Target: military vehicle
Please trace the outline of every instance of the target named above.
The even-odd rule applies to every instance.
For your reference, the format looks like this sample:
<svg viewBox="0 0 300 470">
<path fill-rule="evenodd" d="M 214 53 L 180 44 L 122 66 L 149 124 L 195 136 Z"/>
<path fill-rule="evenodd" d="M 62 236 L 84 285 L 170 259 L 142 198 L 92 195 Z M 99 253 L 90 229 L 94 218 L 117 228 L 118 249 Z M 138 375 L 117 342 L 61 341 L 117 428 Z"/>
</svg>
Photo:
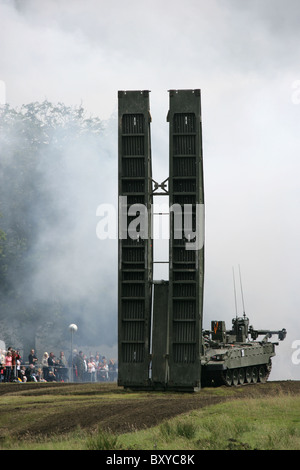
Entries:
<svg viewBox="0 0 300 470">
<path fill-rule="evenodd" d="M 275 347 L 279 343 L 274 343 L 269 341 L 273 334 L 277 334 L 280 341 L 284 340 L 286 336 L 286 330 L 284 329 L 278 331 L 262 330 L 256 330 L 251 326 L 249 326 L 249 320 L 244 313 L 243 317 L 237 317 L 232 320 L 232 330 L 226 330 L 225 321 L 211 321 L 211 331 L 203 331 L 203 355 L 201 359 L 202 369 L 202 385 L 207 386 L 224 384 L 228 386 L 255 383 L 259 382 L 263 383 L 266 382 L 270 374 L 272 365 L 271 359 L 275 354 Z M 257 341 L 257 337 L 264 335 L 261 341 Z"/>
<path fill-rule="evenodd" d="M 275 352 L 275 344 L 267 340 L 273 332 L 253 330 L 246 316 L 234 319 L 232 330 L 227 332 L 223 321 L 213 322 L 212 331 L 203 333 L 204 253 L 204 179 L 202 136 L 201 89 L 169 90 L 169 107 L 167 118 L 169 125 L 169 176 L 161 183 L 154 181 L 152 175 L 150 90 L 128 90 L 118 92 L 118 192 L 119 196 L 118 287 L 118 384 L 127 388 L 142 390 L 163 390 L 198 391 L 204 382 L 208 385 L 222 383 L 232 385 L 266 380 L 271 370 L 271 359 Z M 153 202 L 156 196 L 167 196 L 169 201 L 169 246 L 168 261 L 154 257 L 155 242 L 152 238 L 154 221 Z M 168 263 L 168 280 L 158 280 L 153 269 L 159 263 Z M 255 341 L 260 334 L 266 335 L 262 341 Z M 283 329 L 279 334 L 280 340 L 287 334 Z M 252 341 L 247 340 L 250 334 Z"/>
</svg>

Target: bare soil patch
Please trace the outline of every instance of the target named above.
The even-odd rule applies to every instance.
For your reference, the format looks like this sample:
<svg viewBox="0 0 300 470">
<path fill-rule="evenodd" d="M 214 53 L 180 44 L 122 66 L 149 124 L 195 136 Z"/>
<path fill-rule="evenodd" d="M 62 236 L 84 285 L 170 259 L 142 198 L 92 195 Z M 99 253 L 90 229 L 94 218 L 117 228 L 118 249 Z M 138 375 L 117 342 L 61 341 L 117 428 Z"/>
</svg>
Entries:
<svg viewBox="0 0 300 470">
<path fill-rule="evenodd" d="M 79 428 L 92 430 L 100 425 L 104 429 L 118 434 L 151 427 L 180 414 L 230 400 L 255 398 L 285 394 L 300 395 L 300 381 L 282 381 L 231 388 L 223 387 L 216 389 L 205 388 L 196 393 L 152 392 L 136 392 L 126 391 L 114 384 L 0 384 L 0 397 L 18 395 L 18 405 L 10 410 L 11 417 L 22 410 L 22 396 L 34 396 L 36 409 L 29 427 L 25 430 L 15 430 L 19 436 L 28 433 L 32 436 L 39 435 L 63 434 Z M 45 395 L 70 397 L 66 406 L 59 406 L 44 419 L 38 419 L 39 406 L 45 412 L 44 406 L 49 406 L 42 401 Z M 4 411 L 0 400 L 0 411 Z M 78 397 L 86 397 L 78 402 Z"/>
</svg>

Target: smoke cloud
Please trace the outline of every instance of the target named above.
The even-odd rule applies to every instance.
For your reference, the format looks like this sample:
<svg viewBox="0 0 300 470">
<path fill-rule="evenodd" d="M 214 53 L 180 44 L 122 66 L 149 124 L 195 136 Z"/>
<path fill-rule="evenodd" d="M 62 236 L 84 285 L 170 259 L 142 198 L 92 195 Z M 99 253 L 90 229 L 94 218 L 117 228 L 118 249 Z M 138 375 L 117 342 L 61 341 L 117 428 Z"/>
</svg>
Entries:
<svg viewBox="0 0 300 470">
<path fill-rule="evenodd" d="M 77 343 L 92 347 L 103 344 L 111 348 L 115 346 L 117 321 L 116 285 L 117 271 L 108 267 L 117 266 L 117 241 L 104 240 L 100 243 L 96 236 L 96 211 L 98 204 L 108 200 L 112 205 L 116 205 L 117 165 L 114 156 L 116 149 L 116 121 L 113 117 L 108 121 L 94 125 L 95 133 L 89 119 L 75 119 L 77 112 L 71 111 L 63 105 L 54 106 L 46 102 L 41 105 L 36 103 L 23 108 L 18 112 L 2 111 L 3 125 L 1 130 L 0 143 L 2 185 L 0 190 L 1 196 L 2 227 L 6 234 L 2 264 L 6 289 L 2 289 L 1 303 L 3 315 L 8 324 L 14 311 L 18 341 L 22 341 L 25 329 L 38 333 L 45 346 L 53 344 L 55 335 L 57 342 L 56 346 L 65 344 L 69 324 L 75 322 L 78 326 Z M 56 114 L 59 119 L 53 120 L 50 114 Z"/>
</svg>

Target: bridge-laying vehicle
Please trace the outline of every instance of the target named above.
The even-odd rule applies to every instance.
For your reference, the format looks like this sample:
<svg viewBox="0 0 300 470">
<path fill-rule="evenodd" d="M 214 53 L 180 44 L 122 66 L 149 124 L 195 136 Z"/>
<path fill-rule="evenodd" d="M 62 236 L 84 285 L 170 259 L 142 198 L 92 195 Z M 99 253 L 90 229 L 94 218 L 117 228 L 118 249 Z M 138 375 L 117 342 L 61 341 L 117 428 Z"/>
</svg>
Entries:
<svg viewBox="0 0 300 470">
<path fill-rule="evenodd" d="M 268 378 L 271 368 L 271 359 L 275 354 L 275 344 L 268 340 L 274 332 L 254 330 L 245 314 L 240 319 L 236 313 L 231 330 L 227 331 L 223 321 L 214 321 L 210 331 L 203 331 L 205 217 L 202 130 L 201 89 L 169 90 L 169 109 L 167 115 L 169 130 L 169 174 L 160 184 L 153 179 L 152 164 L 150 90 L 119 90 L 118 95 L 118 229 L 118 385 L 137 390 L 158 390 L 199 391 L 203 385 L 224 383 L 228 385 L 263 382 Z M 168 255 L 160 256 L 154 235 L 154 220 L 162 220 L 166 215 L 168 219 Z M 160 198 L 167 196 L 167 210 L 154 211 L 156 197 Z M 280 340 L 284 339 L 286 330 L 277 331 Z M 263 334 L 262 341 L 257 340 Z"/>
</svg>

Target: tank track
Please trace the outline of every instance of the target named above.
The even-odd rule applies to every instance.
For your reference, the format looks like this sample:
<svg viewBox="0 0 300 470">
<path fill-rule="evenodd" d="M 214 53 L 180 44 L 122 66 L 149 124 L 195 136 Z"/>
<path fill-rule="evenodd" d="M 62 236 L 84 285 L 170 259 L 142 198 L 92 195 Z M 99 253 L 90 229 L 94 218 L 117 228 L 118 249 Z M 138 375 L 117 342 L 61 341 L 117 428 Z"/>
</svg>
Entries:
<svg viewBox="0 0 300 470">
<path fill-rule="evenodd" d="M 213 385 L 217 386 L 224 385 L 229 386 L 246 385 L 260 383 L 264 383 L 268 380 L 272 367 L 271 359 L 268 364 L 238 368 L 234 369 L 227 369 L 214 374 L 209 380 L 205 380 L 205 385 L 208 386 Z"/>
<path fill-rule="evenodd" d="M 236 369 L 228 369 L 221 372 L 221 380 L 224 385 L 229 386 L 234 386 L 248 384 L 264 383 L 268 380 L 271 370 L 272 366 L 271 361 L 267 364 Z"/>
</svg>

